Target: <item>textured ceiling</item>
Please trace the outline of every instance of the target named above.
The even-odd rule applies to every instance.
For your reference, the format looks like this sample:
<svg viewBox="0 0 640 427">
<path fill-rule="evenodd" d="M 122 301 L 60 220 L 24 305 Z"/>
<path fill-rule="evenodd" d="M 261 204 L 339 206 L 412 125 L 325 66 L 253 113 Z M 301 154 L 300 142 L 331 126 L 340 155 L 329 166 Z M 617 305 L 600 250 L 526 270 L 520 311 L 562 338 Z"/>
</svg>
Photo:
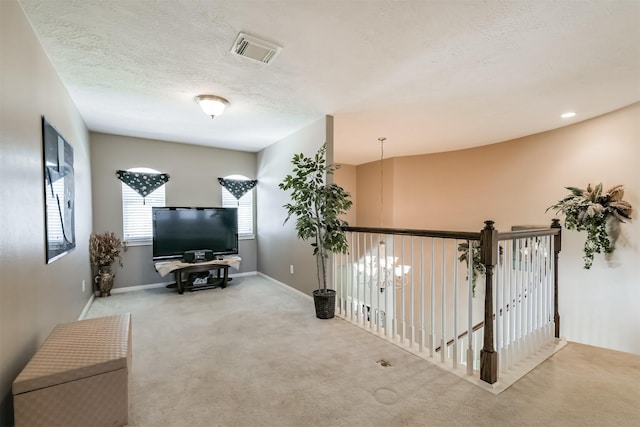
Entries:
<svg viewBox="0 0 640 427">
<path fill-rule="evenodd" d="M 640 0 L 594 1 L 324 1 L 302 0 L 267 1 L 93 0 L 19 0 L 48 54 L 79 109 L 90 130 L 256 152 L 329 113 L 335 117 L 335 157 L 338 162 L 359 164 L 380 158 L 378 137 L 386 136 L 385 157 L 446 151 L 493 143 L 548 130 L 597 116 L 640 100 Z M 269 66 L 230 54 L 230 48 L 240 31 L 269 40 L 284 48 Z M 192 99 L 201 93 L 226 97 L 232 104 L 225 114 L 211 121 Z M 574 109 L 578 115 L 567 122 L 559 114 Z"/>
</svg>

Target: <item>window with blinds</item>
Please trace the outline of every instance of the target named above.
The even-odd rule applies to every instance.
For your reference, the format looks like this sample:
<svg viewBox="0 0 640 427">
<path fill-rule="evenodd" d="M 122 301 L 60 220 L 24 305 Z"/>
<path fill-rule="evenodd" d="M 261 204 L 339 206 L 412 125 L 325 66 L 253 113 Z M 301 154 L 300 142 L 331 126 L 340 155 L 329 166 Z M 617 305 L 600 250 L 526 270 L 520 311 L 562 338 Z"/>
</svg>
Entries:
<svg viewBox="0 0 640 427">
<path fill-rule="evenodd" d="M 124 241 L 128 243 L 151 243 L 153 235 L 152 222 L 152 207 L 156 206 L 161 207 L 165 207 L 165 186 L 163 185 L 144 198 L 126 184 L 122 183 L 123 228 L 123 233 Z M 160 173 L 158 171 L 148 168 L 131 168 L 126 171 L 133 172 Z"/>
<path fill-rule="evenodd" d="M 238 201 L 226 188 L 222 187 L 222 207 L 238 207 L 238 231 L 239 237 L 252 238 L 254 237 L 254 223 L 253 200 L 254 189 L 249 191 Z M 244 180 L 250 180 L 246 176 L 238 175 L 230 175 L 223 178 L 227 179 Z"/>
</svg>

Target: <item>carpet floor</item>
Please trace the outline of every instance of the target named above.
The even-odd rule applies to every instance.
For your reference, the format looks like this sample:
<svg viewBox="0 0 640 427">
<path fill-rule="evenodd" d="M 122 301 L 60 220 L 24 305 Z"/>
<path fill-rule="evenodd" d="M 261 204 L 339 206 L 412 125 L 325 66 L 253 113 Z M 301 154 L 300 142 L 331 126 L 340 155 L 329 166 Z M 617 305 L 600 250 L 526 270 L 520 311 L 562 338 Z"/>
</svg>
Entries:
<svg viewBox="0 0 640 427">
<path fill-rule="evenodd" d="M 118 294 L 95 300 L 86 317 L 91 318 L 127 312 L 132 314 L 133 342 L 133 363 L 130 386 L 130 426 L 441 426 L 501 426 L 528 425 L 551 426 L 640 426 L 640 356 L 571 343 L 501 394 L 494 395 L 340 319 L 316 320 L 312 302 L 259 276 L 235 278 L 226 289 L 211 289 L 180 295 L 174 290 L 162 288 Z"/>
</svg>

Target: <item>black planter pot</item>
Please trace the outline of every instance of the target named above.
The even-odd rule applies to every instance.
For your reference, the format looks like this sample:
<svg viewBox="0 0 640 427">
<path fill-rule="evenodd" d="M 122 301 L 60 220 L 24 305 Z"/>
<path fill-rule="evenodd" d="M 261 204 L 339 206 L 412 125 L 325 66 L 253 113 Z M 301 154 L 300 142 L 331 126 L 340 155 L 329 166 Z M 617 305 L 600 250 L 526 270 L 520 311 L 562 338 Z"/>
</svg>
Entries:
<svg viewBox="0 0 640 427">
<path fill-rule="evenodd" d="M 322 289 L 317 290 L 313 291 L 314 304 L 315 304 L 316 317 L 320 319 L 330 319 L 334 317 L 335 309 L 335 303 L 336 291 L 331 289 L 327 289 L 326 291 Z"/>
</svg>

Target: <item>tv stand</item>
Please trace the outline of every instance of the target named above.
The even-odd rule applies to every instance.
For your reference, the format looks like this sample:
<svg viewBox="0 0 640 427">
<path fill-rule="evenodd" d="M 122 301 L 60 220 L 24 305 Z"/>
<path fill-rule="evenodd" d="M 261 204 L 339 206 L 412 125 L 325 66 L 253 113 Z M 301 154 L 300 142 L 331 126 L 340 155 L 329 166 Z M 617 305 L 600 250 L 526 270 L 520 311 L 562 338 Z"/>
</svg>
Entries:
<svg viewBox="0 0 640 427">
<path fill-rule="evenodd" d="M 228 277 L 229 267 L 239 268 L 240 257 L 230 257 L 217 260 L 202 262 L 194 264 L 186 263 L 179 261 L 158 262 L 155 265 L 156 270 L 163 276 L 170 272 L 174 272 L 175 284 L 179 294 L 183 294 L 184 290 L 194 291 L 218 287 L 225 288 L 231 279 Z M 216 277 L 211 280 L 213 282 L 200 285 L 194 285 L 193 274 L 200 272 L 211 271 L 216 270 Z M 183 279 L 183 274 L 186 275 L 186 280 Z M 221 269 L 223 274 L 221 278 Z"/>
<path fill-rule="evenodd" d="M 201 268 L 197 268 L 189 267 L 177 270 L 174 273 L 177 287 L 179 293 L 183 293 L 181 291 L 187 290 L 191 292 L 199 290 L 209 289 L 218 287 L 222 288 L 226 288 L 229 280 L 231 280 L 228 276 L 229 266 L 221 264 L 214 264 Z M 194 282 L 198 272 L 209 272 L 214 270 L 216 271 L 216 277 L 214 278 L 209 277 L 206 283 L 200 284 L 195 284 Z M 183 273 L 187 275 L 187 279 L 183 281 Z M 223 272 L 223 277 L 221 277 L 221 269 Z"/>
</svg>

